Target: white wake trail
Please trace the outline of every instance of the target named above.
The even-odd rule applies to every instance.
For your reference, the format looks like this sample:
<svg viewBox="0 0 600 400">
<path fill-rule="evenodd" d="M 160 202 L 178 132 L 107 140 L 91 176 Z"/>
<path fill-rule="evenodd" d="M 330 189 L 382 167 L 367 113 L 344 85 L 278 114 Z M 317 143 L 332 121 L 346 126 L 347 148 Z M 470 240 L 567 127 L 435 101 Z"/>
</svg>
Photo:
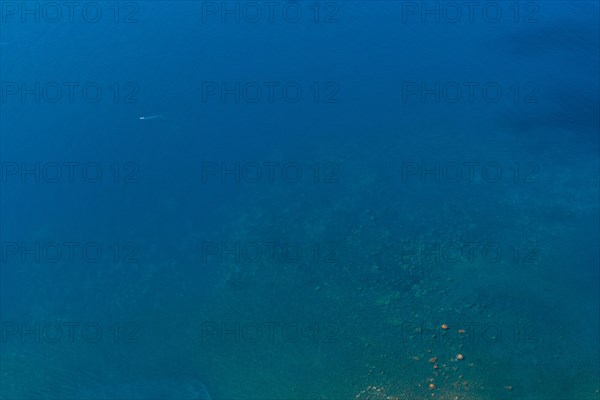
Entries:
<svg viewBox="0 0 600 400">
<path fill-rule="evenodd" d="M 142 116 L 138 118 L 141 120 L 145 120 L 160 119 L 164 119 L 166 118 L 162 115 L 153 115 L 151 116 Z"/>
</svg>

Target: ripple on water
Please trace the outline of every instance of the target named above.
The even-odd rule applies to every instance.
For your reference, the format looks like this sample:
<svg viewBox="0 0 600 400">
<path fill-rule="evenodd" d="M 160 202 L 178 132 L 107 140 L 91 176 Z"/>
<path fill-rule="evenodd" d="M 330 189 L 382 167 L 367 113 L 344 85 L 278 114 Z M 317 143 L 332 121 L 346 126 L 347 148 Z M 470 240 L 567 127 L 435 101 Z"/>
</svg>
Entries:
<svg viewBox="0 0 600 400">
<path fill-rule="evenodd" d="M 142 381 L 114 386 L 108 385 L 101 385 L 91 388 L 87 388 L 78 392 L 74 399 L 83 400 L 156 400 L 212 400 L 205 386 L 200 381 L 194 380 L 187 380 L 183 381 L 173 380 L 153 380 L 151 381 Z"/>
</svg>

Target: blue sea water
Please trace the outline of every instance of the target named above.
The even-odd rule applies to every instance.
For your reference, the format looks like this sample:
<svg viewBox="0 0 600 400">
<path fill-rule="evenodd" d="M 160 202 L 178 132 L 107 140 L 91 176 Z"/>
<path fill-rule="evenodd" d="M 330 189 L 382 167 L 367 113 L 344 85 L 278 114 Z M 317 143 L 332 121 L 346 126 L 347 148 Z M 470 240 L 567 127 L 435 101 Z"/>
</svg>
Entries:
<svg viewBox="0 0 600 400">
<path fill-rule="evenodd" d="M 131 1 L 61 2 L 1 0 L 0 5 L 0 399 L 8 399 L 416 399 L 600 399 L 599 293 L 600 9 L 597 1 L 446 2 L 378 1 Z"/>
</svg>

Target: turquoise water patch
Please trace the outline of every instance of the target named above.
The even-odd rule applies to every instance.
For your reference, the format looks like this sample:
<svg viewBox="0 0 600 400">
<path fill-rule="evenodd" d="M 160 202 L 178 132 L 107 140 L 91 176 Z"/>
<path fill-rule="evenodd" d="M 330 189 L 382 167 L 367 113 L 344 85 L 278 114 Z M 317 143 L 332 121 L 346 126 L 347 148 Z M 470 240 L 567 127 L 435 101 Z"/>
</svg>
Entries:
<svg viewBox="0 0 600 400">
<path fill-rule="evenodd" d="M 79 400 L 113 400 L 120 399 L 143 400 L 211 400 L 211 397 L 206 388 L 201 382 L 194 380 L 179 381 L 177 380 L 160 380 L 158 381 L 141 381 L 133 383 L 111 386 L 106 386 L 102 385 L 94 388 L 88 388 L 80 391 L 72 398 Z"/>
</svg>

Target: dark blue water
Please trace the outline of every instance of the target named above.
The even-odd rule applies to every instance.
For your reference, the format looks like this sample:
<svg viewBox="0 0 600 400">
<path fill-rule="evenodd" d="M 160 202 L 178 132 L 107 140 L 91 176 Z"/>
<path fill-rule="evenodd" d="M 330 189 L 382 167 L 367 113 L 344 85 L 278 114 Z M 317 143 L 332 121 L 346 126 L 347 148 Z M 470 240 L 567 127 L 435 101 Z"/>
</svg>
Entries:
<svg viewBox="0 0 600 400">
<path fill-rule="evenodd" d="M 0 0 L 0 245 L 0 399 L 152 399 L 156 398 L 243 399 L 443 398 L 478 399 L 599 399 L 599 106 L 599 5 L 595 1 L 483 2 L 324 1 L 240 2 L 184 1 L 4 2 Z"/>
</svg>

